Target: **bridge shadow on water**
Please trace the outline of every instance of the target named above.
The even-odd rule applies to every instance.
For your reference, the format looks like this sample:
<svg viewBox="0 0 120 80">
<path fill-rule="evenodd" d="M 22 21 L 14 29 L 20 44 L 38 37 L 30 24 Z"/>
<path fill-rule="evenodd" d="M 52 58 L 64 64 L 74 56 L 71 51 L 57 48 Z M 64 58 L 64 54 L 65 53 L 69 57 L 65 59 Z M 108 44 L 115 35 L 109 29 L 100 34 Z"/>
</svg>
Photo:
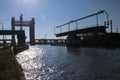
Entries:
<svg viewBox="0 0 120 80">
<path fill-rule="evenodd" d="M 78 47 L 70 47 L 68 48 L 67 49 L 67 53 L 71 54 L 80 55 L 81 51 L 80 53 L 80 48 Z"/>
</svg>

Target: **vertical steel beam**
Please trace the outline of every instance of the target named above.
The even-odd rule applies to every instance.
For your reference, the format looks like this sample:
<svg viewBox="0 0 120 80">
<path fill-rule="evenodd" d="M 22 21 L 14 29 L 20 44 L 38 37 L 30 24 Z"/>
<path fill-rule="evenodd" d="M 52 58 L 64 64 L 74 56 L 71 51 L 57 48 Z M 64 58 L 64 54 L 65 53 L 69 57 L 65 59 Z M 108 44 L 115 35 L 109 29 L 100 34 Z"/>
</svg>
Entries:
<svg viewBox="0 0 120 80">
<path fill-rule="evenodd" d="M 16 46 L 15 37 L 15 18 L 13 16 L 11 21 L 12 29 L 12 33 L 13 31 L 12 36 L 12 46 L 16 47 L 14 46 Z"/>
<path fill-rule="evenodd" d="M 30 43 L 31 45 L 35 45 L 35 26 L 34 28 L 35 23 L 34 18 L 32 18 L 30 26 Z"/>
</svg>

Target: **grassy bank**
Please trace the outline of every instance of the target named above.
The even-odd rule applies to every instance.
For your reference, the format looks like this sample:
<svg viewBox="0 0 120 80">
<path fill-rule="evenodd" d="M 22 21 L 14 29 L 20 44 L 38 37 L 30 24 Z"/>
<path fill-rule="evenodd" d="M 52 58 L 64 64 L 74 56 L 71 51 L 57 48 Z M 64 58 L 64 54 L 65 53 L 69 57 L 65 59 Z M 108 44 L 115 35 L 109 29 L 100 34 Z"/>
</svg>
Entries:
<svg viewBox="0 0 120 80">
<path fill-rule="evenodd" d="M 0 80 L 25 80 L 24 76 L 22 72 L 22 69 L 16 60 L 15 56 L 12 52 L 10 48 L 3 48 L 5 49 L 0 49 Z"/>
</svg>

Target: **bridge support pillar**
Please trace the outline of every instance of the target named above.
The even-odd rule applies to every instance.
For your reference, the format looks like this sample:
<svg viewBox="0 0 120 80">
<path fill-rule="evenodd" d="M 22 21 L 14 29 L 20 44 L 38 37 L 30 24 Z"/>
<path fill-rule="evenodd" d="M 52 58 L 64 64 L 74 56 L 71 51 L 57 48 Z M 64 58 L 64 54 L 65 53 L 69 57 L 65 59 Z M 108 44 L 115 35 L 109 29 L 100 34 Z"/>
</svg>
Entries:
<svg viewBox="0 0 120 80">
<path fill-rule="evenodd" d="M 68 47 L 80 47 L 80 37 L 79 37 L 75 35 L 68 35 L 66 43 L 67 48 Z"/>
<path fill-rule="evenodd" d="M 12 36 L 12 46 L 16 47 L 14 46 L 16 46 L 15 35 L 15 26 L 14 21 L 15 23 L 15 18 L 13 16 L 11 21 L 12 29 L 12 33 L 13 31 Z"/>
<path fill-rule="evenodd" d="M 34 18 L 32 18 L 30 28 L 30 43 L 31 45 L 35 45 L 35 26 L 34 28 L 35 24 Z"/>
<path fill-rule="evenodd" d="M 25 33 L 22 29 L 18 35 L 17 34 L 18 44 L 19 46 L 23 46 L 26 45 L 25 42 L 26 36 L 25 38 Z"/>
</svg>

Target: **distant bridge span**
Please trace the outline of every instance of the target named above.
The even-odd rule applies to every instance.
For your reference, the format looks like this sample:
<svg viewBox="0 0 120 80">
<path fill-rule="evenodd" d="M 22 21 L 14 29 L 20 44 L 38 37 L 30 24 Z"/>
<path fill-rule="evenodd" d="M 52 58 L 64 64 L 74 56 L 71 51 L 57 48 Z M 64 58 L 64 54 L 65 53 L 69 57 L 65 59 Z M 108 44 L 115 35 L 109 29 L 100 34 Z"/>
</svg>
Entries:
<svg viewBox="0 0 120 80">
<path fill-rule="evenodd" d="M 57 45 L 65 45 L 66 43 L 66 39 L 35 39 L 35 43 L 38 44 L 44 44 Z"/>
</svg>

